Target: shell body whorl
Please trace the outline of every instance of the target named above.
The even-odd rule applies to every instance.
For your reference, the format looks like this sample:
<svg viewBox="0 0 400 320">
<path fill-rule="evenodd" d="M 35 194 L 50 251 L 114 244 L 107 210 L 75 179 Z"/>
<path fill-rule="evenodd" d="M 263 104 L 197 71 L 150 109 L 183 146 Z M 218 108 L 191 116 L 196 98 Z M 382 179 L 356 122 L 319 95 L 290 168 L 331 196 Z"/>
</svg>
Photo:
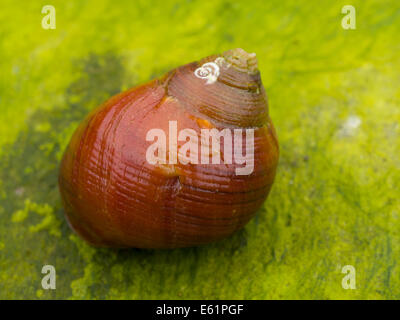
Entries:
<svg viewBox="0 0 400 320">
<path fill-rule="evenodd" d="M 211 56 L 197 62 L 178 67 L 161 78 L 122 93 L 113 97 L 89 115 L 76 130 L 64 154 L 60 169 L 59 186 L 66 215 L 71 227 L 88 242 L 97 246 L 151 248 L 170 248 L 200 245 L 226 237 L 245 225 L 265 201 L 274 180 L 279 152 L 277 138 L 271 121 L 268 115 L 267 99 L 257 67 L 255 56 L 235 48 L 219 56 Z M 253 157 L 254 164 L 252 172 L 247 175 L 237 175 L 235 169 L 239 166 L 234 163 L 171 163 L 150 164 L 146 157 L 150 143 L 147 138 L 148 132 L 155 128 L 167 133 L 166 142 L 171 140 L 171 120 L 176 124 L 178 133 L 187 128 L 200 136 L 203 129 L 232 130 L 252 128 L 254 136 Z M 186 141 L 177 140 L 177 151 L 181 150 Z M 167 144 L 165 152 L 169 161 L 171 146 Z M 225 146 L 221 138 L 220 154 L 224 154 Z M 247 149 L 243 138 L 243 151 Z M 200 158 L 200 145 L 197 150 Z"/>
</svg>

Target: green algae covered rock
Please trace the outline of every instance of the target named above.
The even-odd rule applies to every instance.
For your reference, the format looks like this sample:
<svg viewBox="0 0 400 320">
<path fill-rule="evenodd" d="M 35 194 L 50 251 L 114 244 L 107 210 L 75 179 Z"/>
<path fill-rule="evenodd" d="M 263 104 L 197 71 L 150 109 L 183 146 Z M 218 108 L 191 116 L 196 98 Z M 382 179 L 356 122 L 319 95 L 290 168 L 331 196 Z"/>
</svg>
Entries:
<svg viewBox="0 0 400 320">
<path fill-rule="evenodd" d="M 205 299 L 400 299 L 400 123 L 400 15 L 400 2 L 353 1 L 357 17 L 356 29 L 343 29 L 342 1 L 324 1 L 213 1 L 52 1 L 56 14 L 56 29 L 42 29 L 42 2 L 30 1 L 17 9 L 13 1 L 2 1 L 0 16 L 0 299 Z M 257 53 L 262 78 L 269 98 L 270 112 L 278 133 L 281 149 L 280 162 L 275 184 L 265 206 L 245 228 L 230 238 L 214 244 L 195 248 L 171 250 L 113 250 L 92 248 L 72 233 L 64 219 L 57 183 L 59 161 L 73 131 L 88 112 L 113 94 L 160 75 L 176 66 L 238 46 Z M 44 290 L 41 286 L 43 265 L 53 265 L 56 269 L 56 290 Z M 356 289 L 347 289 L 342 270 L 347 265 L 354 266 Z"/>
</svg>

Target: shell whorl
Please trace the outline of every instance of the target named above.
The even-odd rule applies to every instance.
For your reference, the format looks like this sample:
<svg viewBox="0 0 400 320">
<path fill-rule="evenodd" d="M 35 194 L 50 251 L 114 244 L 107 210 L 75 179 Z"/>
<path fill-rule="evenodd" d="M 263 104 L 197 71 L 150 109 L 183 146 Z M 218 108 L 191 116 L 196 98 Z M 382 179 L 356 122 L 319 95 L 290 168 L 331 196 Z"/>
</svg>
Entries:
<svg viewBox="0 0 400 320">
<path fill-rule="evenodd" d="M 256 56 L 254 53 L 248 53 L 242 49 L 238 48 L 227 51 L 220 55 L 215 55 L 207 57 L 198 62 L 191 63 L 175 69 L 172 75 L 168 77 L 167 90 L 169 95 L 177 99 L 185 108 L 194 114 L 199 115 L 217 125 L 243 127 L 259 127 L 264 125 L 268 117 L 268 110 L 266 94 L 262 84 Z"/>
</svg>

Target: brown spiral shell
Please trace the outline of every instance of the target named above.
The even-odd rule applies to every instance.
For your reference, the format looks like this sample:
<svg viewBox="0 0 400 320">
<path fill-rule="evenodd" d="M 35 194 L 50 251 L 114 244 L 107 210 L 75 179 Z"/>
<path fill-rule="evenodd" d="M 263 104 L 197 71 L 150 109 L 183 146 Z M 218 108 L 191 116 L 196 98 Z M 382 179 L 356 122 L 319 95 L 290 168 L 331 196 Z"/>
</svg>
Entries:
<svg viewBox="0 0 400 320">
<path fill-rule="evenodd" d="M 118 94 L 89 114 L 74 133 L 62 159 L 59 177 L 59 187 L 67 219 L 72 227 L 80 236 L 93 245 L 111 247 L 164 248 L 186 247 L 204 244 L 226 237 L 245 225 L 265 201 L 274 180 L 279 154 L 278 141 L 268 113 L 267 100 L 258 69 L 255 54 L 249 54 L 241 49 L 235 49 L 175 69 L 160 78 Z M 155 127 L 167 133 L 166 138 L 169 142 L 169 121 L 175 121 L 178 130 L 189 128 L 200 135 L 202 129 L 252 129 L 254 133 L 253 170 L 249 175 L 236 175 L 237 164 L 169 163 L 150 164 L 146 159 L 146 153 L 151 142 L 146 140 L 147 133 Z M 179 151 L 185 142 L 179 140 L 176 145 Z M 224 155 L 224 144 L 221 139 L 220 153 Z M 170 146 L 167 145 L 166 153 L 169 159 Z"/>
</svg>

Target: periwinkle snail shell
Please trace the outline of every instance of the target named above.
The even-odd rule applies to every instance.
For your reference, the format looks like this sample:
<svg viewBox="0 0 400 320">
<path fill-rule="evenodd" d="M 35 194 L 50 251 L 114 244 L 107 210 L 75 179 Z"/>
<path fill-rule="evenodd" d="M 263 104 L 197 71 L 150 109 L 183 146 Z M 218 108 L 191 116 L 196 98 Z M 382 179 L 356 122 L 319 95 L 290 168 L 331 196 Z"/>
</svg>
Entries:
<svg viewBox="0 0 400 320">
<path fill-rule="evenodd" d="M 204 244 L 224 238 L 241 228 L 250 220 L 265 201 L 274 180 L 279 154 L 278 140 L 268 113 L 267 100 L 258 69 L 255 54 L 250 54 L 241 49 L 233 49 L 222 54 L 210 56 L 199 61 L 176 68 L 162 77 L 126 91 L 113 97 L 91 113 L 79 126 L 73 135 L 62 159 L 59 177 L 59 186 L 67 220 L 75 232 L 92 245 L 107 247 L 165 248 L 189 247 Z M 146 159 L 146 151 L 152 142 L 146 141 L 146 135 L 153 127 L 166 131 L 168 142 L 169 121 L 175 121 L 179 130 L 189 128 L 199 133 L 205 128 L 252 129 L 254 133 L 254 164 L 252 172 L 247 175 L 237 175 L 235 169 L 241 166 L 235 163 L 183 164 L 179 161 L 175 164 L 150 164 Z M 224 146 L 221 138 L 221 154 Z M 178 148 L 185 142 L 179 141 Z"/>
</svg>

